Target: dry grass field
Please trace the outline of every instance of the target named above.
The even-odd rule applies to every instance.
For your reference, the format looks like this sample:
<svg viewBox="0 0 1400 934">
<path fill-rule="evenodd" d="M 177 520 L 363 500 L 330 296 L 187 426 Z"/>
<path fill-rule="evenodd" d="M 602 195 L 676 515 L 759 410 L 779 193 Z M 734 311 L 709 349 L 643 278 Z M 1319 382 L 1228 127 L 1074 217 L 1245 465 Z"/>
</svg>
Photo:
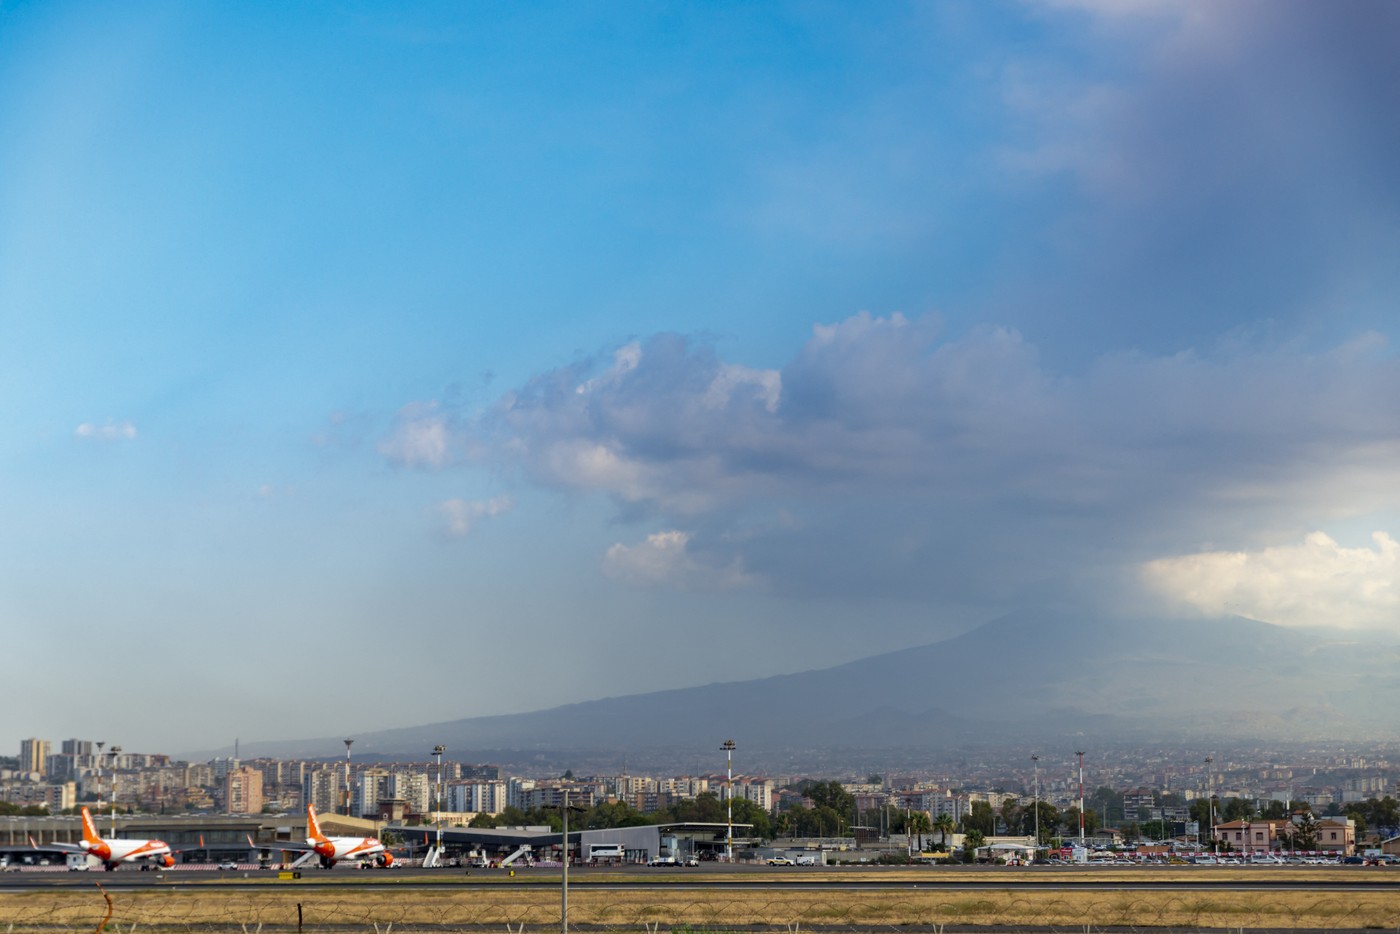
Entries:
<svg viewBox="0 0 1400 934">
<path fill-rule="evenodd" d="M 570 889 L 570 921 L 582 927 L 635 931 L 682 928 L 722 931 L 758 925 L 786 930 L 803 927 L 864 929 L 977 925 L 1016 928 L 1054 926 L 1078 929 L 1112 927 L 1163 928 L 1389 930 L 1400 928 L 1400 894 L 1386 887 L 1370 892 L 1203 890 L 1186 887 L 1147 891 L 958 889 L 939 884 L 939 874 L 922 876 L 917 889 L 810 888 L 793 876 L 791 885 L 745 890 L 660 884 L 632 890 Z M 542 875 L 539 885 L 512 887 L 494 885 L 410 887 L 394 884 L 315 888 L 273 882 L 251 889 L 212 885 L 173 889 L 118 889 L 111 892 L 115 909 L 107 931 L 220 931 L 296 930 L 299 904 L 305 931 L 384 931 L 389 924 L 397 931 L 478 929 L 544 931 L 558 928 L 559 888 Z M 0 930 L 9 933 L 95 930 L 107 907 L 96 885 L 0 894 Z M 1101 883 L 1112 878 L 1111 873 L 1083 873 L 1076 878 Z M 1184 882 L 1201 881 L 1200 873 L 1186 872 Z M 821 882 L 833 881 L 838 876 L 823 873 Z M 1223 873 L 1212 871 L 1211 878 L 1226 881 Z"/>
</svg>

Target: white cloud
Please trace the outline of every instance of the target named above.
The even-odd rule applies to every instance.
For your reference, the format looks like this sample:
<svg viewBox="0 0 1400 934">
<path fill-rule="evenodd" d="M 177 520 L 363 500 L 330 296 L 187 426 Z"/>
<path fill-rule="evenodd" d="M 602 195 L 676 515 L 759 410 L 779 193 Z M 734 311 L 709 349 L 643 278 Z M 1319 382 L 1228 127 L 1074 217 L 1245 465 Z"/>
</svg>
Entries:
<svg viewBox="0 0 1400 934">
<path fill-rule="evenodd" d="M 87 422 L 80 424 L 75 430 L 74 435 L 80 439 L 104 441 L 117 441 L 132 440 L 137 437 L 137 429 L 131 421 L 127 420 L 116 422 L 109 420 L 102 424 Z"/>
<path fill-rule="evenodd" d="M 453 538 L 466 537 L 480 520 L 505 514 L 513 508 L 513 500 L 508 496 L 503 495 L 487 500 L 467 500 L 456 498 L 447 500 L 438 504 L 437 511 L 444 521 L 446 534 Z"/>
<path fill-rule="evenodd" d="M 691 579 L 700 570 L 743 570 L 772 586 L 923 595 L 936 592 L 1008 589 L 1006 582 L 1056 580 L 1107 560 L 1120 569 L 1207 540 L 1240 541 L 1392 510 L 1400 474 L 1400 362 L 1373 334 L 1321 353 L 1232 342 L 1195 353 L 1106 355 L 1075 374 L 1045 370 L 1036 347 L 1012 329 L 986 327 L 952 340 L 940 334 L 936 318 L 859 315 L 814 329 L 808 341 L 782 369 L 752 369 L 721 361 L 710 344 L 663 334 L 627 345 L 622 352 L 540 375 L 472 419 L 450 417 L 431 404 L 408 407 L 381 449 L 402 461 L 441 465 L 480 459 L 553 489 L 611 496 L 623 516 L 690 530 L 689 536 L 615 547 L 604 567 L 630 580 Z M 696 558 L 700 544 L 723 543 L 724 558 Z M 783 510 L 804 529 L 799 533 L 772 520 Z"/>
<path fill-rule="evenodd" d="M 1373 532 L 1374 548 L 1344 548 L 1323 532 L 1312 532 L 1301 545 L 1267 547 L 1258 551 L 1213 551 L 1159 559 L 1144 564 L 1142 572 L 1147 585 L 1154 591 L 1208 615 L 1235 614 L 1291 626 L 1323 626 L 1344 629 L 1400 629 L 1400 543 L 1384 532 Z"/>
<path fill-rule="evenodd" d="M 410 403 L 402 408 L 396 417 L 391 434 L 378 445 L 379 452 L 392 461 L 402 465 L 439 469 L 447 465 L 450 459 L 448 422 L 436 402 Z"/>
<path fill-rule="evenodd" d="M 611 546 L 604 556 L 603 569 L 609 577 L 639 586 L 662 587 L 684 590 L 729 590 L 758 586 L 759 580 L 745 571 L 739 557 L 730 557 L 721 563 L 712 555 L 699 556 L 691 551 L 692 534 L 678 530 L 669 530 L 649 535 L 644 542 L 631 546 L 618 543 Z"/>
</svg>

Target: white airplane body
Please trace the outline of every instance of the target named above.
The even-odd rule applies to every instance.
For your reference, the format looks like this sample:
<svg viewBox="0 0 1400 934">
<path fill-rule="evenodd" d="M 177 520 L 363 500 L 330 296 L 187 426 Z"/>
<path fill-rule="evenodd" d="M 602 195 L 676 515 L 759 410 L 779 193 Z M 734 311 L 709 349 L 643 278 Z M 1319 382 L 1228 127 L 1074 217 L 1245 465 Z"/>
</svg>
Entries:
<svg viewBox="0 0 1400 934">
<path fill-rule="evenodd" d="M 320 857 L 321 866 L 331 868 L 339 861 L 352 860 L 363 864 L 369 862 L 385 867 L 391 866 L 394 860 L 381 841 L 374 837 L 357 837 L 327 836 L 321 832 L 313 805 L 307 805 L 308 837 L 304 845 L 280 843 L 272 846 L 262 846 L 250 843 L 258 849 L 277 849 L 285 851 L 314 852 Z"/>
<path fill-rule="evenodd" d="M 153 839 L 121 838 L 114 837 L 104 838 L 98 833 L 88 808 L 84 806 L 81 810 L 83 836 L 80 844 L 54 843 L 49 846 L 68 852 L 81 853 L 101 860 L 107 870 L 114 870 L 118 864 L 125 862 L 155 862 L 167 868 L 173 866 L 175 862 L 170 848 L 164 841 Z"/>
</svg>

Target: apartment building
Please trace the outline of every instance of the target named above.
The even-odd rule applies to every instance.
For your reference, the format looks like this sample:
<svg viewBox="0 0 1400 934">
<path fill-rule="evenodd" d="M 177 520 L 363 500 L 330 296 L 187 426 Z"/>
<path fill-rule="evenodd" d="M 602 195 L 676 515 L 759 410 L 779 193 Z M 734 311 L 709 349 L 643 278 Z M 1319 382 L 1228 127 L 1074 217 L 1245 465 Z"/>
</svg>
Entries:
<svg viewBox="0 0 1400 934">
<path fill-rule="evenodd" d="M 264 804 L 263 789 L 264 776 L 261 770 L 244 766 L 226 772 L 223 783 L 224 813 L 232 815 L 247 815 L 260 813 Z"/>
</svg>

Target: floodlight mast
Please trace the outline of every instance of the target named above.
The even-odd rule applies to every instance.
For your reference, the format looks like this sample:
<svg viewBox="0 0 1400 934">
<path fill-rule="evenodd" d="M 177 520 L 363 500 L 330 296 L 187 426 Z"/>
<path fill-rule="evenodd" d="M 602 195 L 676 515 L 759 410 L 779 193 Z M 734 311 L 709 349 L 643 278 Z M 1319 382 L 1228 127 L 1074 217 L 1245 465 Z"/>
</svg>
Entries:
<svg viewBox="0 0 1400 934">
<path fill-rule="evenodd" d="M 346 752 L 345 765 L 345 788 L 344 796 L 345 816 L 351 817 L 352 796 L 351 789 L 351 768 L 350 763 L 351 751 L 351 747 L 354 741 L 351 737 L 344 740 Z"/>
<path fill-rule="evenodd" d="M 1085 753 L 1077 750 L 1076 754 L 1078 758 L 1079 800 L 1079 842 L 1081 850 L 1085 847 L 1084 787 L 1083 776 L 1083 757 Z"/>
<path fill-rule="evenodd" d="M 97 764 L 97 791 L 98 795 L 97 808 L 100 819 L 101 803 L 101 794 L 102 790 L 101 785 L 101 767 L 103 755 L 103 750 L 106 744 L 105 741 L 97 741 L 95 745 L 98 751 L 96 760 Z"/>
<path fill-rule="evenodd" d="M 437 761 L 436 802 L 436 846 L 439 853 L 441 852 L 442 842 L 442 813 L 443 809 L 442 792 L 442 757 L 445 752 L 445 745 L 437 744 L 432 751 Z"/>
<path fill-rule="evenodd" d="M 113 745 L 109 751 L 111 758 L 111 798 L 110 802 L 111 818 L 111 833 L 114 838 L 116 835 L 116 786 L 115 782 L 118 757 L 122 751 L 121 745 Z"/>
<path fill-rule="evenodd" d="M 569 789 L 566 784 L 563 788 L 561 815 L 562 821 L 561 846 L 561 934 L 568 934 L 568 881 L 569 859 L 568 821 L 569 805 Z"/>
<path fill-rule="evenodd" d="M 1035 849 L 1038 854 L 1040 844 L 1039 821 L 1039 805 L 1040 801 L 1038 779 L 1038 762 L 1040 758 L 1038 754 L 1033 754 L 1031 758 L 1033 762 L 1034 778 L 1035 810 L 1034 814 L 1035 828 Z"/>
<path fill-rule="evenodd" d="M 1213 774 L 1212 770 L 1213 756 L 1207 756 L 1204 760 L 1207 771 L 1208 822 L 1210 834 L 1212 838 L 1212 856 L 1217 854 L 1217 837 L 1215 829 L 1214 803 L 1215 799 L 1213 791 Z"/>
<path fill-rule="evenodd" d="M 735 743 L 731 738 L 723 742 L 721 749 L 726 752 L 727 766 L 726 800 L 727 806 L 726 857 L 728 863 L 733 864 L 733 835 L 732 802 L 733 798 L 732 785 L 733 778 L 732 771 L 732 754 L 736 747 Z"/>
</svg>

